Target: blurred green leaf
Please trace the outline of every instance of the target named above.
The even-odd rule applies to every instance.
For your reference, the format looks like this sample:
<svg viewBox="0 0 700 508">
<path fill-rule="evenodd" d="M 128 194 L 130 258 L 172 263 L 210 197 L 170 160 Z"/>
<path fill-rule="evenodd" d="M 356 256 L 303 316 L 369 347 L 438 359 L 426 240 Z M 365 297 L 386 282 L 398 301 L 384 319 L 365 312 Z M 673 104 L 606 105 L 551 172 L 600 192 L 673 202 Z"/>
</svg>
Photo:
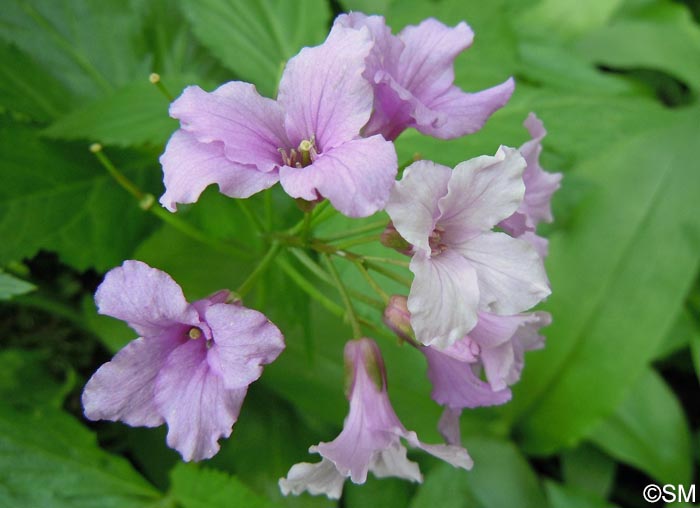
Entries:
<svg viewBox="0 0 700 508">
<path fill-rule="evenodd" d="M 254 83 L 262 95 L 273 96 L 283 65 L 303 47 L 321 43 L 326 36 L 330 14 L 327 2 L 320 0 L 304 0 L 293 2 L 281 0 L 183 0 L 183 11 L 192 24 L 195 33 L 205 46 L 241 79 Z"/>
<path fill-rule="evenodd" d="M 16 408 L 38 407 L 43 405 L 55 408 L 60 408 L 68 392 L 74 388 L 75 380 L 75 375 L 71 373 L 60 383 L 47 369 L 47 354 L 41 352 L 15 349 L 0 350 L 0 400 L 4 403 Z"/>
<path fill-rule="evenodd" d="M 647 473 L 660 483 L 671 484 L 690 484 L 692 477 L 692 461 L 691 436 L 684 412 L 674 393 L 666 384 L 661 377 L 652 370 L 648 370 L 632 388 L 614 414 L 595 428 L 590 436 L 591 441 L 614 457 Z"/>
<path fill-rule="evenodd" d="M 0 301 L 5 300 L 10 300 L 14 296 L 25 294 L 30 292 L 36 289 L 36 286 L 30 283 L 5 272 L 0 269 Z"/>
<path fill-rule="evenodd" d="M 694 170 L 696 157 L 694 143 L 700 133 L 696 109 L 674 115 L 674 122 L 631 137 L 590 159 L 576 168 L 576 174 L 594 186 L 578 207 L 567 228 L 558 230 L 551 238 L 548 267 L 554 293 L 546 307 L 554 317 L 553 325 L 547 330 L 548 342 L 546 349 L 530 355 L 523 379 L 516 387 L 513 402 L 504 410 L 515 414 L 524 446 L 533 453 L 543 454 L 576 444 L 600 418 L 609 413 L 619 404 L 630 385 L 640 374 L 670 329 L 698 268 L 697 252 L 700 248 L 700 229 L 695 212 L 685 205 L 700 194 L 700 173 Z"/>
<path fill-rule="evenodd" d="M 357 485 L 349 481 L 344 485 L 343 503 L 345 508 L 365 508 L 371 506 L 380 506 L 383 508 L 405 508 L 409 506 L 413 491 L 416 491 L 416 486 L 405 480 L 396 478 L 383 478 L 379 479 L 371 475 L 369 475 L 365 484 Z"/>
<path fill-rule="evenodd" d="M 161 495 L 134 471 L 125 459 L 107 454 L 98 447 L 93 434 L 66 414 L 45 407 L 29 413 L 19 412 L 0 402 L 0 505 L 16 508 L 35 508 L 39 507 L 66 508 L 137 508 L 154 506 Z"/>
<path fill-rule="evenodd" d="M 140 209 L 135 199 L 117 185 L 87 150 L 42 141 L 30 127 L 0 119 L 0 179 L 4 182 L 0 189 L 0 236 L 3 240 L 0 250 L 0 264 L 34 255 L 40 248 L 57 251 L 64 261 L 79 269 L 94 267 L 101 270 L 113 267 L 129 256 L 136 245 L 152 226 L 154 220 Z M 147 175 L 144 171 L 125 170 L 129 177 L 142 184 L 158 174 Z"/>
<path fill-rule="evenodd" d="M 536 4 L 520 14 L 517 25 L 520 31 L 530 36 L 541 38 L 550 38 L 554 35 L 562 39 L 569 39 L 599 27 L 604 26 L 623 2 L 623 0 L 591 0 L 584 2 L 576 0 L 541 0 Z"/>
<path fill-rule="evenodd" d="M 575 449 L 562 453 L 561 458 L 562 474 L 566 485 L 603 499 L 607 498 L 614 484 L 616 469 L 616 464 L 614 460 L 593 446 L 585 443 Z"/>
<path fill-rule="evenodd" d="M 72 140 L 83 139 L 100 142 L 106 145 L 129 146 L 136 146 L 148 144 L 160 148 L 178 127 L 178 122 L 168 116 L 169 100 L 144 76 L 141 80 L 127 84 L 110 94 L 61 117 L 44 130 L 43 134 L 51 138 Z M 178 93 L 184 86 L 195 83 L 195 77 L 172 77 L 166 76 L 161 79 L 171 93 Z"/>
<path fill-rule="evenodd" d="M 614 508 L 614 505 L 601 498 L 594 495 L 588 492 L 569 486 L 562 485 L 552 481 L 546 481 L 545 486 L 550 508 Z"/>
<path fill-rule="evenodd" d="M 663 359 L 687 347 L 693 335 L 697 335 L 698 332 L 692 316 L 688 310 L 682 310 L 677 317 L 674 325 L 664 340 L 660 343 L 654 359 Z"/>
<path fill-rule="evenodd" d="M 512 443 L 484 437 L 474 437 L 466 441 L 466 445 L 475 462 L 473 470 L 468 472 L 443 463 L 439 464 L 426 475 L 425 483 L 419 490 L 409 508 L 504 508 L 541 508 L 546 506 L 545 498 L 534 471 Z"/>
<path fill-rule="evenodd" d="M 114 354 L 121 349 L 129 342 L 137 337 L 137 334 L 123 321 L 107 316 L 98 314 L 93 295 L 85 295 L 81 302 L 81 317 L 86 327 L 96 335 L 109 352 Z"/>
<path fill-rule="evenodd" d="M 171 485 L 170 497 L 184 508 L 226 508 L 230 507 L 261 508 L 273 506 L 271 502 L 255 494 L 236 478 L 223 472 L 208 468 L 201 468 L 194 464 L 178 463 L 171 473 Z"/>
<path fill-rule="evenodd" d="M 700 27 L 693 19 L 688 9 L 678 3 L 660 2 L 639 11 L 636 15 L 615 20 L 609 25 L 585 35 L 577 45 L 577 51 L 595 63 L 621 69 L 641 68 L 662 70 L 684 81 L 690 87 L 700 91 Z"/>
<path fill-rule="evenodd" d="M 368 14 L 378 14 L 382 15 L 386 13 L 390 6 L 396 2 L 396 0 L 338 0 L 345 12 L 354 11 L 359 11 Z"/>
<path fill-rule="evenodd" d="M 693 333 L 690 336 L 690 351 L 692 356 L 692 360 L 695 370 L 697 376 L 700 381 L 700 332 L 696 326 Z"/>
</svg>

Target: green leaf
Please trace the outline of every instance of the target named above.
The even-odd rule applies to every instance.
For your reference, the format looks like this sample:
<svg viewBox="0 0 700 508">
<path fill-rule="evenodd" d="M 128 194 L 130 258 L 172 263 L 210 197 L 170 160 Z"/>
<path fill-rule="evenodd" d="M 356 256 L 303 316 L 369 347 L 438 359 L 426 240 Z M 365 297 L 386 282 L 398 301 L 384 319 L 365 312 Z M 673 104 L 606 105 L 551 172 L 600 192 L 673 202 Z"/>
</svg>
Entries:
<svg viewBox="0 0 700 508">
<path fill-rule="evenodd" d="M 150 70 L 149 59 L 143 50 L 144 46 L 141 21 L 122 0 L 104 0 L 96 3 L 89 0 L 71 0 L 60 2 L 49 0 L 7 0 L 0 11 L 0 37 L 15 44 L 78 96 L 88 98 L 100 96 L 140 76 L 147 77 Z"/>
<path fill-rule="evenodd" d="M 115 91 L 60 118 L 43 131 L 44 135 L 52 138 L 69 140 L 82 139 L 97 141 L 107 145 L 126 146 L 151 145 L 161 148 L 178 126 L 178 122 L 168 116 L 169 101 L 144 75 L 142 79 L 124 86 Z M 166 76 L 161 79 L 171 93 L 177 93 L 188 84 L 193 84 L 196 78 L 190 77 L 170 77 Z"/>
<path fill-rule="evenodd" d="M 552 481 L 546 481 L 545 486 L 550 508 L 615 508 L 612 504 L 603 499 L 585 491 L 569 486 L 562 485 Z"/>
<path fill-rule="evenodd" d="M 368 14 L 377 14 L 382 15 L 386 13 L 389 8 L 396 0 L 341 0 L 339 1 L 345 12 L 358 11 Z"/>
<path fill-rule="evenodd" d="M 269 501 L 257 495 L 236 478 L 221 471 L 207 468 L 201 468 L 194 464 L 178 463 L 171 473 L 171 487 L 170 496 L 184 508 L 224 508 L 235 507 L 258 508 L 271 507 L 272 505 Z"/>
<path fill-rule="evenodd" d="M 185 14 L 192 24 L 194 32 L 205 46 L 242 80 L 253 82 L 264 96 L 272 96 L 284 63 L 305 46 L 312 46 L 322 42 L 327 32 L 330 14 L 327 2 L 320 0 L 304 0 L 293 2 L 281 0 L 185 0 L 182 5 Z"/>
<path fill-rule="evenodd" d="M 406 480 L 395 478 L 383 478 L 379 479 L 371 475 L 369 475 L 365 484 L 359 485 L 355 484 L 350 481 L 345 483 L 343 497 L 343 506 L 346 508 L 365 508 L 371 506 L 380 506 L 383 508 L 404 508 L 408 506 L 413 492 L 417 488 L 412 484 Z"/>
<path fill-rule="evenodd" d="M 518 26 L 523 33 L 536 37 L 546 37 L 550 38 L 554 35 L 563 39 L 569 39 L 604 25 L 608 21 L 623 2 L 623 0 L 591 0 L 584 2 L 573 0 L 542 0 L 538 3 L 519 15 Z"/>
<path fill-rule="evenodd" d="M 409 508 L 503 508 L 540 508 L 546 505 L 544 494 L 534 471 L 512 443 L 484 437 L 475 436 L 469 440 L 465 440 L 467 448 L 475 463 L 473 470 L 469 472 L 441 463 L 427 474 L 424 485 L 420 488 Z"/>
<path fill-rule="evenodd" d="M 126 460 L 107 454 L 98 447 L 94 435 L 68 415 L 48 408 L 37 409 L 30 413 L 17 412 L 4 404 L 0 405 L 0 505 L 16 508 L 35 508 L 41 506 L 56 508 L 137 508 L 153 506 L 160 497 L 159 493 L 133 470 Z"/>
<path fill-rule="evenodd" d="M 700 380 L 700 329 L 699 331 L 696 324 L 690 338 L 690 351 L 692 358 L 692 360 L 698 380 Z"/>
<path fill-rule="evenodd" d="M 643 10 L 636 15 L 615 20 L 610 25 L 586 35 L 577 45 L 577 50 L 592 62 L 615 68 L 628 69 L 639 68 L 660 70 L 668 73 L 683 81 L 692 88 L 700 91 L 700 28 L 685 6 L 668 2 L 655 4 Z"/>
<path fill-rule="evenodd" d="M 606 499 L 610 493 L 614 483 L 616 470 L 616 464 L 614 460 L 593 446 L 584 444 L 573 450 L 564 452 L 561 456 L 562 473 L 566 486 Z"/>
<path fill-rule="evenodd" d="M 17 278 L 10 274 L 6 273 L 0 269 L 0 300 L 10 300 L 14 296 L 25 294 L 35 290 L 36 286 L 21 279 Z"/>
<path fill-rule="evenodd" d="M 697 328 L 695 324 L 692 316 L 688 310 L 682 310 L 676 319 L 675 324 L 665 338 L 659 345 L 658 349 L 655 355 L 655 359 L 663 359 L 679 351 L 688 346 L 689 342 L 694 334 L 698 334 Z"/>
<path fill-rule="evenodd" d="M 0 179 L 4 182 L 0 189 L 0 236 L 3 240 L 0 250 L 0 264 L 25 257 L 31 257 L 40 249 L 57 251 L 64 261 L 79 269 L 94 267 L 103 271 L 120 263 L 131 254 L 135 246 L 151 227 L 153 219 L 140 209 L 136 200 L 114 182 L 85 147 L 66 146 L 42 141 L 31 128 L 0 119 Z M 129 171 L 125 169 L 125 173 L 140 185 L 159 177 L 156 171 Z"/>
<path fill-rule="evenodd" d="M 684 412 L 674 393 L 666 384 L 661 377 L 652 370 L 648 370 L 632 388 L 614 414 L 595 428 L 590 436 L 591 441 L 614 457 L 645 472 L 660 483 L 669 484 L 689 484 L 692 477 L 692 464 L 691 435 Z"/>
<path fill-rule="evenodd" d="M 632 382 L 639 376 L 669 330 L 690 286 L 689 282 L 697 271 L 700 229 L 696 214 L 686 206 L 700 191 L 700 173 L 694 170 L 696 157 L 693 141 L 700 135 L 696 109 L 673 115 L 673 122 L 632 137 L 578 166 L 575 173 L 591 185 L 588 194 L 580 203 L 566 228 L 558 230 L 551 238 L 548 266 L 553 292 L 546 306 L 555 320 L 547 331 L 548 341 L 546 349 L 529 356 L 523 379 L 516 387 L 513 401 L 505 410 L 515 415 L 524 446 L 533 453 L 550 453 L 563 447 L 575 445 L 598 421 L 617 407 Z"/>
<path fill-rule="evenodd" d="M 0 398 L 3 402 L 16 408 L 22 408 L 45 405 L 59 409 L 69 391 L 74 387 L 75 377 L 71 372 L 62 383 L 49 373 L 47 366 L 47 354 L 39 352 L 14 349 L 6 349 L 0 352 Z"/>
</svg>

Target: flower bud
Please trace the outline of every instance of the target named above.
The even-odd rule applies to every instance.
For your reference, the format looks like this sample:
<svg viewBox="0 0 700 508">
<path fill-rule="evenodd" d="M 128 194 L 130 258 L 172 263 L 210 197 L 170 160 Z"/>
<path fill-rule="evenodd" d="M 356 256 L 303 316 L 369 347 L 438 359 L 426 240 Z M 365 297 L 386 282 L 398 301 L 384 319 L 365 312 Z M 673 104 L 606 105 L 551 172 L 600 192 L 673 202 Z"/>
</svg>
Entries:
<svg viewBox="0 0 700 508">
<path fill-rule="evenodd" d="M 410 342 L 414 335 L 410 322 L 410 313 L 407 307 L 407 297 L 400 295 L 392 295 L 383 314 L 383 320 L 386 325 L 403 340 Z"/>
<path fill-rule="evenodd" d="M 384 246 L 395 250 L 403 254 L 408 255 L 412 255 L 412 245 L 403 238 L 396 229 L 390 220 L 385 230 L 381 235 L 380 241 Z"/>
</svg>

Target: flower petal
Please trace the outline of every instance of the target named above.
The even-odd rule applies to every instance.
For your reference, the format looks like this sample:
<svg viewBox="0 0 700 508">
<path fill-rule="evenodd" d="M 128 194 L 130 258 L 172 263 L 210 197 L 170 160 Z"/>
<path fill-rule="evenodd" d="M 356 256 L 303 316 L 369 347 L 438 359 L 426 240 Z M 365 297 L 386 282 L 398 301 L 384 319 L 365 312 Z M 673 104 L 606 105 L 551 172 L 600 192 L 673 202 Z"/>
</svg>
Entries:
<svg viewBox="0 0 700 508">
<path fill-rule="evenodd" d="M 468 261 L 455 252 L 449 250 L 431 258 L 422 252 L 416 252 L 410 264 L 410 269 L 415 275 L 408 299 L 408 308 L 411 313 L 411 324 L 419 341 L 426 345 L 433 345 L 441 349 L 446 348 L 466 335 L 477 323 L 477 308 L 479 300 L 479 288 L 477 284 L 477 273 Z"/>
<path fill-rule="evenodd" d="M 390 217 L 396 229 L 406 241 L 423 250 L 429 250 L 429 236 L 432 232 L 439 214 L 438 201 L 448 193 L 448 186 L 452 173 L 450 168 L 428 161 L 421 160 L 413 163 L 405 169 L 402 179 L 395 183 L 386 206 L 386 210 Z"/>
<path fill-rule="evenodd" d="M 233 198 L 246 198 L 275 184 L 279 178 L 277 172 L 263 172 L 250 165 L 246 165 L 233 162 L 224 156 L 224 146 L 221 142 L 200 143 L 190 134 L 183 130 L 177 130 L 169 141 L 163 154 L 159 159 L 163 168 L 166 191 L 160 199 L 160 203 L 170 211 L 176 211 L 177 203 L 192 203 L 196 201 L 207 186 L 214 183 L 218 184 L 221 193 Z"/>
<path fill-rule="evenodd" d="M 85 416 L 91 420 L 102 420 L 121 421 L 132 426 L 154 427 L 164 423 L 156 403 L 154 390 L 156 377 L 167 357 L 180 343 L 167 334 L 162 337 L 155 337 L 147 339 L 139 338 L 131 342 L 118 352 L 111 361 L 104 364 L 96 371 L 85 386 L 82 397 Z"/>
<path fill-rule="evenodd" d="M 191 340 L 180 346 L 169 355 L 157 379 L 156 386 L 156 402 L 168 426 L 167 444 L 181 454 L 185 461 L 206 459 L 212 457 L 219 449 L 218 439 L 229 436 L 238 417 L 247 389 L 228 390 L 224 386 L 223 380 L 212 371 L 206 360 L 206 347 L 203 340 Z"/>
<path fill-rule="evenodd" d="M 438 223 L 446 230 L 442 240 L 449 245 L 462 242 L 480 232 L 488 231 L 500 221 L 509 216 L 518 208 L 525 192 L 525 186 L 522 179 L 522 174 L 525 167 L 525 161 L 516 149 L 501 146 L 495 156 L 482 156 L 460 163 L 454 170 L 448 185 L 448 192 L 438 203 L 441 214 Z"/>
<path fill-rule="evenodd" d="M 199 321 L 196 310 L 187 303 L 180 287 L 168 274 L 139 261 L 127 260 L 122 265 L 109 271 L 98 288 L 95 297 L 99 313 L 108 315 L 127 322 L 138 334 L 147 338 L 161 335 L 167 328 L 180 324 L 196 325 Z"/>
<path fill-rule="evenodd" d="M 331 461 L 324 459 L 321 462 L 313 464 L 309 463 L 299 463 L 294 465 L 289 471 L 286 478 L 279 479 L 279 487 L 284 495 L 291 493 L 297 495 L 305 491 L 313 495 L 324 494 L 331 499 L 339 499 L 342 493 L 345 477 L 341 475 Z"/>
<path fill-rule="evenodd" d="M 529 243 L 523 240 L 512 238 L 503 233 L 485 233 L 454 247 L 471 262 L 478 275 L 478 283 L 480 294 L 480 309 L 497 314 L 512 315 L 525 311 L 540 302 L 551 293 L 541 257 Z"/>
<path fill-rule="evenodd" d="M 260 312 L 240 306 L 219 303 L 213 305 L 206 310 L 206 320 L 212 330 L 214 345 L 207 351 L 207 361 L 212 371 L 222 379 L 226 389 L 245 388 L 260 377 L 263 370 L 262 365 L 272 363 L 285 347 L 281 331 Z"/>
<path fill-rule="evenodd" d="M 266 172 L 272 171 L 281 164 L 280 148 L 287 149 L 291 147 L 284 128 L 284 111 L 278 103 L 271 99 L 260 96 L 253 84 L 234 81 L 224 84 L 209 94 L 196 86 L 187 87 L 178 99 L 171 104 L 170 113 L 172 117 L 180 120 L 182 128 L 194 136 L 199 142 L 206 143 L 217 141 L 223 143 L 226 157 L 237 163 L 255 166 L 259 171 Z"/>
<path fill-rule="evenodd" d="M 286 128 L 290 140 L 295 147 L 301 141 L 315 136 L 316 145 L 322 153 L 357 137 L 369 118 L 372 109 L 373 97 L 372 87 L 362 75 L 365 68 L 365 60 L 373 45 L 368 29 L 357 30 L 335 25 L 324 43 L 315 47 L 303 49 L 287 63 L 279 87 L 278 101 L 286 110 Z"/>
<path fill-rule="evenodd" d="M 285 166 L 280 169 L 280 183 L 290 196 L 311 201 L 317 199 L 319 195 L 328 199 L 335 208 L 345 215 L 351 217 L 363 217 L 371 215 L 385 206 L 394 181 L 398 166 L 396 153 L 393 144 L 385 140 L 380 135 L 367 138 L 348 141 L 321 155 L 311 165 L 301 168 L 296 168 Z"/>
<path fill-rule="evenodd" d="M 377 452 L 374 457 L 370 466 L 370 470 L 377 478 L 394 477 L 401 478 L 420 483 L 423 477 L 417 464 L 407 459 L 407 450 L 397 438 L 391 445 L 384 449 Z"/>
<path fill-rule="evenodd" d="M 406 431 L 401 434 L 411 446 L 418 448 L 452 465 L 469 471 L 473 466 L 473 462 L 466 449 L 458 445 L 435 445 L 422 443 L 418 438 L 416 433 L 412 431 Z"/>
<path fill-rule="evenodd" d="M 447 444 L 456 445 L 461 445 L 461 438 L 460 419 L 462 411 L 461 409 L 453 409 L 447 406 L 446 406 L 443 411 L 438 423 L 438 429 Z"/>
</svg>

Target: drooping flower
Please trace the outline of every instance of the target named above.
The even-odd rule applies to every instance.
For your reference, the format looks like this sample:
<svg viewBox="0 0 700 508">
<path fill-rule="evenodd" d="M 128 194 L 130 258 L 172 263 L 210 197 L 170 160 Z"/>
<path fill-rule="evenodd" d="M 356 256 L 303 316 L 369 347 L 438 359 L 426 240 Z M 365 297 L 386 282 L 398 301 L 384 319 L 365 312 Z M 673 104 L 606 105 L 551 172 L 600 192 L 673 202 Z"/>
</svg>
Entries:
<svg viewBox="0 0 700 508">
<path fill-rule="evenodd" d="M 208 185 L 217 183 L 222 193 L 232 197 L 245 198 L 278 182 L 290 196 L 310 201 L 325 197 L 343 214 L 353 217 L 367 216 L 384 207 L 397 171 L 397 158 L 393 144 L 378 135 L 362 138 L 359 133 L 370 117 L 373 101 L 373 88 L 362 75 L 365 68 L 365 60 L 373 45 L 368 30 L 353 30 L 338 26 L 333 29 L 324 43 L 317 47 L 305 48 L 288 62 L 281 79 L 277 100 L 261 97 L 252 84 L 234 81 L 226 83 L 210 94 L 195 86 L 188 87 L 171 106 L 170 115 L 181 121 L 181 128 L 172 136 L 161 159 L 166 189 L 160 201 L 169 210 L 174 211 L 178 203 L 193 203 Z"/>
<path fill-rule="evenodd" d="M 434 19 L 427 19 L 416 26 L 408 26 L 394 37 L 382 16 L 369 16 L 356 12 L 350 14 L 343 14 L 336 19 L 335 24 L 357 29 L 368 28 L 375 42 L 374 46 L 368 57 L 364 75 L 373 84 L 375 92 L 374 111 L 370 120 L 364 131 L 366 135 L 381 134 L 387 139 L 394 139 L 407 128 L 413 127 L 424 134 L 445 139 L 456 138 L 479 130 L 493 113 L 506 104 L 513 92 L 514 84 L 512 78 L 499 85 L 477 93 L 466 93 L 454 84 L 454 59 L 471 45 L 474 34 L 464 21 L 451 28 Z"/>
<path fill-rule="evenodd" d="M 417 465 L 406 458 L 407 449 L 401 444 L 401 438 L 405 439 L 411 446 L 419 448 L 457 467 L 468 469 L 472 468 L 472 461 L 464 448 L 450 445 L 428 445 L 419 441 L 415 432 L 409 431 L 402 425 L 392 407 L 388 397 L 385 371 L 380 351 L 373 340 L 365 338 L 348 342 L 345 348 L 345 359 L 348 371 L 351 376 L 348 396 L 350 403 L 350 410 L 341 433 L 334 441 L 310 447 L 310 452 L 321 454 L 322 460 L 316 464 L 300 463 L 293 466 L 286 477 L 280 480 L 280 488 L 285 495 L 291 493 L 298 494 L 305 491 L 315 494 L 324 494 L 331 498 L 340 498 L 344 481 L 348 477 L 355 483 L 364 483 L 369 470 L 378 478 L 393 476 L 419 482 L 423 480 Z"/>
<path fill-rule="evenodd" d="M 494 226 L 517 210 L 522 200 L 525 189 L 522 178 L 525 161 L 516 149 L 501 147 L 494 157 L 481 156 L 459 164 L 454 170 L 428 161 L 418 161 L 407 168 L 401 181 L 396 183 L 387 205 L 387 211 L 395 228 L 414 248 L 410 268 L 415 275 L 408 299 L 411 324 L 420 343 L 444 349 L 463 337 L 476 325 L 478 310 L 504 315 L 515 315 L 527 310 L 550 294 L 542 259 L 535 249 L 525 240 L 513 238 L 504 233 L 490 231 Z"/>
<path fill-rule="evenodd" d="M 156 427 L 164 423 L 168 425 L 167 444 L 181 454 L 184 460 L 200 460 L 212 457 L 219 450 L 218 439 L 229 436 L 236 421 L 249 385 L 260 377 L 263 365 L 274 361 L 284 348 L 282 333 L 263 314 L 239 305 L 225 303 L 231 293 L 223 290 L 191 304 L 187 302 L 178 284 L 167 274 L 138 261 L 125 261 L 122 266 L 108 272 L 95 297 L 99 312 L 126 321 L 140 336 L 119 351 L 111 361 L 101 366 L 86 384 L 82 397 L 85 415 L 88 419 L 120 421 L 132 426 Z"/>
<path fill-rule="evenodd" d="M 551 199 L 554 192 L 560 187 L 562 173 L 549 173 L 540 166 L 539 157 L 542 150 L 542 141 L 546 134 L 543 124 L 534 113 L 530 113 L 524 123 L 532 139 L 524 143 L 519 149 L 521 155 L 525 158 L 527 165 L 523 173 L 525 188 L 524 198 L 517 210 L 509 217 L 499 223 L 499 227 L 513 236 L 525 239 L 535 246 L 543 256 L 547 254 L 547 240 L 536 234 L 536 227 L 541 222 L 552 222 Z"/>
</svg>

